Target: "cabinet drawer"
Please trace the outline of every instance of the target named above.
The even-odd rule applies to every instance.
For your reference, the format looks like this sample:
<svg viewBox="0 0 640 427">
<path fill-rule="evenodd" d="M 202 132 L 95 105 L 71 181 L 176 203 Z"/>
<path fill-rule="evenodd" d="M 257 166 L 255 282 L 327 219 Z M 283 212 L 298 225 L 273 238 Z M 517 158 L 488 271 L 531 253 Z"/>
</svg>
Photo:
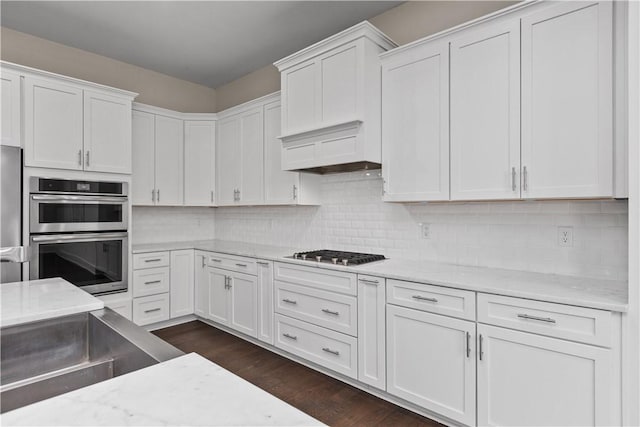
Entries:
<svg viewBox="0 0 640 427">
<path fill-rule="evenodd" d="M 607 347 L 611 347 L 611 336 L 613 325 L 611 312 L 607 311 L 517 298 L 486 294 L 478 294 L 478 322 L 575 341 Z"/>
<path fill-rule="evenodd" d="M 424 311 L 470 320 L 475 320 L 475 292 L 460 290 L 443 287 L 389 279 L 387 282 L 387 303 L 398 305 Z"/>
<path fill-rule="evenodd" d="M 275 263 L 274 279 L 277 280 L 300 285 L 313 287 L 322 290 L 334 291 L 351 295 L 357 295 L 357 283 L 355 274 L 313 267 L 302 266 L 293 264 L 283 263 Z"/>
<path fill-rule="evenodd" d="M 257 265 L 255 259 L 216 253 L 208 253 L 206 257 L 206 263 L 209 267 L 225 269 L 253 275 L 257 275 Z"/>
<path fill-rule="evenodd" d="M 153 268 L 133 271 L 133 297 L 140 297 L 169 292 L 170 288 L 170 267 L 159 267 L 157 268 Z"/>
<path fill-rule="evenodd" d="M 144 269 L 148 268 L 170 266 L 170 257 L 169 252 L 151 252 L 153 253 L 135 254 L 133 256 L 133 269 Z"/>
<path fill-rule="evenodd" d="M 355 297 L 318 290 L 311 288 L 276 281 L 276 312 L 320 326 L 357 337 L 357 301 Z"/>
<path fill-rule="evenodd" d="M 169 307 L 169 293 L 162 294 L 133 299 L 133 322 L 140 326 L 158 322 L 168 320 L 170 316 Z"/>
<path fill-rule="evenodd" d="M 357 342 L 356 338 L 313 325 L 301 321 L 276 314 L 276 332 L 275 345 L 279 348 L 350 377 L 357 378 Z"/>
</svg>

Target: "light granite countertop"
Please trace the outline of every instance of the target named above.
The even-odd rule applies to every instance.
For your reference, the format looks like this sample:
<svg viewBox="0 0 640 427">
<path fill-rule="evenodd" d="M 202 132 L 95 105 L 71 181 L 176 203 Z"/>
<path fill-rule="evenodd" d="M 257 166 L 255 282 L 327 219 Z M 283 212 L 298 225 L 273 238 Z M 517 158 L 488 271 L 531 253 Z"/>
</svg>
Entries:
<svg viewBox="0 0 640 427">
<path fill-rule="evenodd" d="M 63 279 L 59 278 L 46 279 L 8 283 L 0 285 L 1 312 L 0 325 L 6 327 L 41 320 L 101 309 L 104 307 L 104 302 Z"/>
<path fill-rule="evenodd" d="M 149 244 L 133 244 L 133 254 L 140 253 L 186 249 L 193 249 L 292 263 L 326 269 L 336 270 L 441 286 L 487 293 L 545 301 L 620 312 L 626 312 L 628 305 L 628 285 L 627 281 L 596 279 L 493 268 L 467 266 L 403 259 L 389 259 L 358 266 L 343 266 L 287 258 L 299 249 L 249 243 L 218 240 L 172 242 Z"/>
<path fill-rule="evenodd" d="M 199 426 L 311 426 L 324 425 L 317 420 L 197 354 L 193 353 L 55 397 L 5 413 L 0 418 L 4 426 L 154 426 L 180 425 Z"/>
</svg>

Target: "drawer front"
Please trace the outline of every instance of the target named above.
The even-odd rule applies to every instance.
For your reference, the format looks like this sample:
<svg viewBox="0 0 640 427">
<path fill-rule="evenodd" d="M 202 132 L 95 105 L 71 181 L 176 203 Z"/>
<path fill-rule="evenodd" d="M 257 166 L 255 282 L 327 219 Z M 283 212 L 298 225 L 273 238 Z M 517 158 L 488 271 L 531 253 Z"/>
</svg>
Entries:
<svg viewBox="0 0 640 427">
<path fill-rule="evenodd" d="M 206 262 L 209 267 L 225 269 L 253 275 L 257 275 L 257 265 L 255 259 L 230 255 L 215 253 L 208 253 L 206 257 Z"/>
<path fill-rule="evenodd" d="M 277 314 L 275 314 L 276 330 L 275 345 L 279 348 L 352 378 L 357 378 L 357 342 L 356 338 L 313 325 Z"/>
<path fill-rule="evenodd" d="M 168 320 L 170 316 L 169 305 L 169 293 L 156 295 L 133 299 L 133 321 L 138 325 L 145 325 Z"/>
<path fill-rule="evenodd" d="M 137 270 L 133 270 L 133 297 L 139 297 L 146 296 L 169 292 L 170 288 L 170 267 L 160 267 L 151 269 Z"/>
<path fill-rule="evenodd" d="M 276 281 L 276 312 L 320 326 L 357 337 L 357 298 L 350 296 L 322 291 L 307 287 Z"/>
<path fill-rule="evenodd" d="M 475 309 L 475 292 L 460 290 L 443 287 L 389 279 L 387 281 L 387 303 L 429 312 L 446 315 L 468 320 L 475 320 L 476 316 Z"/>
<path fill-rule="evenodd" d="M 478 298 L 478 322 L 580 342 L 607 347 L 611 347 L 611 336 L 613 325 L 612 313 L 608 311 L 538 301 L 479 293 Z"/>
<path fill-rule="evenodd" d="M 313 287 L 322 290 L 339 292 L 354 296 L 357 295 L 357 282 L 355 274 L 336 271 L 314 267 L 309 267 L 285 263 L 276 263 L 275 266 L 274 276 L 275 280 L 306 286 Z"/>
<path fill-rule="evenodd" d="M 138 254 L 133 254 L 133 269 L 144 269 L 158 267 L 168 267 L 170 264 L 170 253 L 167 251 L 163 252 L 157 252 Z"/>
</svg>

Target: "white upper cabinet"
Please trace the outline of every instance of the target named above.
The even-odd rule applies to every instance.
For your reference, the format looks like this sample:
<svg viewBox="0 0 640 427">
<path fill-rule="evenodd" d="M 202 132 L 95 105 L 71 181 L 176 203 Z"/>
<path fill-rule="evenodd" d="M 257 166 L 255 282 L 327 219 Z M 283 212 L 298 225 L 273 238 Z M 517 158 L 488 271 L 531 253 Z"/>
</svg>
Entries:
<svg viewBox="0 0 640 427">
<path fill-rule="evenodd" d="M 275 63 L 281 73 L 282 101 L 282 132 L 281 139 L 283 144 L 282 165 L 283 170 L 306 170 L 322 173 L 336 169 L 343 170 L 363 169 L 365 165 L 379 165 L 381 161 L 380 134 L 380 65 L 379 54 L 396 46 L 390 39 L 369 23 L 365 21 Z"/>
<path fill-rule="evenodd" d="M 132 182 L 131 188 L 132 204 L 137 205 L 149 205 L 155 203 L 155 115 L 150 113 L 134 110 L 132 113 Z"/>
<path fill-rule="evenodd" d="M 20 147 L 22 146 L 21 133 L 21 78 L 19 74 L 1 69 L 0 73 L 1 89 L 0 87 L 1 103 L 1 123 L 0 125 L 1 137 L 0 144 Z"/>
<path fill-rule="evenodd" d="M 217 206 L 224 206 L 300 204 L 308 205 L 319 204 L 320 178 L 313 174 L 303 174 L 296 172 L 282 171 L 282 145 L 279 139 L 281 124 L 281 107 L 278 92 L 232 108 L 219 113 L 218 129 L 216 147 L 216 161 Z"/>
<path fill-rule="evenodd" d="M 382 151 L 384 188 L 383 199 L 387 201 L 424 201 L 449 200 L 449 73 L 448 43 L 436 42 L 422 45 L 415 49 L 382 56 Z"/>
<path fill-rule="evenodd" d="M 216 125 L 215 121 L 184 121 L 184 199 L 185 205 L 194 206 L 213 206 L 215 202 L 215 143 Z"/>
<path fill-rule="evenodd" d="M 2 62 L 2 143 L 18 146 L 23 137 L 25 153 L 25 166 L 124 174 L 130 174 L 132 169 L 131 145 L 132 131 L 132 100 L 137 94 L 9 63 Z"/>
<path fill-rule="evenodd" d="M 24 80 L 24 97 L 25 155 L 25 166 L 80 170 L 84 168 L 83 141 L 83 93 L 82 88 L 48 79 L 26 76 Z"/>
<path fill-rule="evenodd" d="M 263 175 L 264 171 L 263 161 L 264 157 L 263 138 L 263 110 L 261 106 L 245 112 L 240 115 L 240 141 L 241 159 L 240 168 L 241 174 L 238 189 L 238 201 L 246 205 L 251 205 L 262 204 L 264 197 Z"/>
<path fill-rule="evenodd" d="M 549 6 L 522 18 L 522 142 L 523 196 L 527 198 L 580 197 L 609 197 L 613 195 L 612 66 L 612 2 L 605 1 L 596 3 L 563 2 Z"/>
<path fill-rule="evenodd" d="M 450 44 L 451 66 L 451 128 L 450 132 L 451 172 L 451 200 L 508 199 L 520 198 L 520 124 L 520 32 L 518 19 L 494 24 L 486 24 L 455 38 Z"/>
<path fill-rule="evenodd" d="M 155 163 L 156 203 L 159 205 L 183 205 L 183 158 L 184 152 L 183 125 L 183 121 L 175 118 L 168 117 L 157 115 L 155 122 Z"/>
<path fill-rule="evenodd" d="M 84 151 L 85 170 L 126 174 L 130 174 L 132 167 L 132 130 L 132 119 L 131 100 L 102 93 L 84 90 Z"/>
</svg>

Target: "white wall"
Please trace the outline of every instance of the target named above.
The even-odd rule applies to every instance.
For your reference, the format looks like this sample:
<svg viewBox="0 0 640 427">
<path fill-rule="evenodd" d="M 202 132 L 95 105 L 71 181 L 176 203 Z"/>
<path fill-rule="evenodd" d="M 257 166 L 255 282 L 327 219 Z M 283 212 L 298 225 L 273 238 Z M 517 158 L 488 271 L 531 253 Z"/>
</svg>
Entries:
<svg viewBox="0 0 640 427">
<path fill-rule="evenodd" d="M 513 269 L 601 278 L 627 279 L 627 224 L 628 210 L 626 201 L 574 201 L 402 204 L 382 203 L 381 198 L 382 183 L 379 177 L 366 177 L 360 172 L 324 176 L 322 188 L 322 207 L 244 207 L 215 209 L 215 237 L 221 239 L 289 246 L 302 250 L 327 248 L 381 253 L 387 256 Z M 557 226 L 572 226 L 574 230 L 574 247 L 558 247 Z M 428 241 L 420 237 L 420 223 L 430 223 L 432 237 Z"/>
<path fill-rule="evenodd" d="M 215 235 L 214 230 L 214 209 L 203 207 L 133 207 L 132 220 L 132 240 L 134 244 L 213 239 Z"/>
</svg>

